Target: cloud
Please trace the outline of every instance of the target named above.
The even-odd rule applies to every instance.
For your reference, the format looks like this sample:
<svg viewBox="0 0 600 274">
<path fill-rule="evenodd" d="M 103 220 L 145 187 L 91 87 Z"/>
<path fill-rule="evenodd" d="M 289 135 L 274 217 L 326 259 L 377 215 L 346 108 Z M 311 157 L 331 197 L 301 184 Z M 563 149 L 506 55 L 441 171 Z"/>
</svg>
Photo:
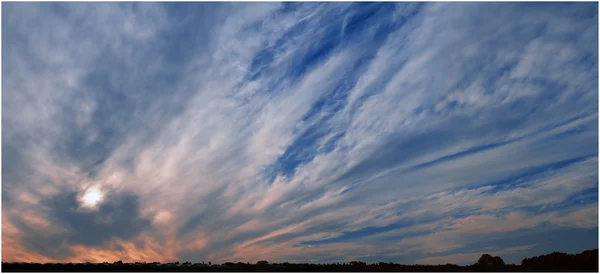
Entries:
<svg viewBox="0 0 600 274">
<path fill-rule="evenodd" d="M 106 193 L 105 201 L 95 210 L 84 207 L 77 200 L 77 193 L 66 191 L 42 201 L 37 206 L 38 212 L 34 213 L 22 212 L 18 215 L 14 214 L 9 215 L 9 222 L 14 223 L 19 231 L 24 232 L 20 239 L 22 244 L 35 251 L 46 256 L 62 258 L 73 255 L 69 250 L 68 246 L 75 245 L 92 247 L 105 245 L 113 239 L 131 240 L 150 226 L 150 221 L 139 216 L 139 205 L 136 197 L 130 194 L 116 193 Z"/>
<path fill-rule="evenodd" d="M 316 261 L 393 259 L 406 263 L 439 259 L 458 260 L 480 250 L 475 246 L 484 240 L 518 235 L 523 231 L 597 229 L 597 81 L 597 8 L 595 3 L 473 3 L 455 4 L 431 3 L 134 3 L 11 3 L 3 6 L 3 69 L 3 229 L 3 256 L 11 260 L 169 260 Z M 79 212 L 76 197 L 89 187 L 100 187 L 109 194 L 96 212 Z M 512 246 L 528 246 L 536 243 L 522 242 Z M 510 252 L 507 245 L 496 250 Z"/>
</svg>

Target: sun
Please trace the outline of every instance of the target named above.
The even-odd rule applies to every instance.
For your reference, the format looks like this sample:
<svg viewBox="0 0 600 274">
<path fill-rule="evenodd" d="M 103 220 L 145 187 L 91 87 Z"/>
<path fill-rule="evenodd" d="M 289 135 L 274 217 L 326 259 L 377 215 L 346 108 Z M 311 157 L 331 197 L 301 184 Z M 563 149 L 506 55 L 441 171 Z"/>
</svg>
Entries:
<svg viewBox="0 0 600 274">
<path fill-rule="evenodd" d="M 81 199 L 82 205 L 83 207 L 92 208 L 96 207 L 103 199 L 104 195 L 101 190 L 97 187 L 91 187 L 86 190 Z"/>
</svg>

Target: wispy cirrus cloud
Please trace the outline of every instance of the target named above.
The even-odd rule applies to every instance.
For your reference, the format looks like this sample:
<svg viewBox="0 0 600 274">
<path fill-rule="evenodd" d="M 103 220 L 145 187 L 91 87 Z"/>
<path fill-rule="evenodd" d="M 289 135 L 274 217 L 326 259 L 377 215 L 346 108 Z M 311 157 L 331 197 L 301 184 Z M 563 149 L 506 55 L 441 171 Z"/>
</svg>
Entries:
<svg viewBox="0 0 600 274">
<path fill-rule="evenodd" d="M 535 255 L 564 244 L 546 245 L 522 238 L 508 246 L 502 244 L 532 231 L 545 235 L 565 231 L 573 240 L 591 235 L 574 231 L 597 231 L 598 46 L 597 5 L 590 3 L 271 3 L 93 3 L 8 3 L 3 5 L 3 240 L 3 260 L 49 261 L 56 260 L 109 261 L 113 260 L 278 261 L 392 260 L 407 263 L 446 260 L 469 262 L 485 242 L 500 254 Z M 100 187 L 106 196 L 95 212 L 81 208 L 76 199 L 91 186 Z M 598 248 L 592 241 L 577 248 Z"/>
</svg>

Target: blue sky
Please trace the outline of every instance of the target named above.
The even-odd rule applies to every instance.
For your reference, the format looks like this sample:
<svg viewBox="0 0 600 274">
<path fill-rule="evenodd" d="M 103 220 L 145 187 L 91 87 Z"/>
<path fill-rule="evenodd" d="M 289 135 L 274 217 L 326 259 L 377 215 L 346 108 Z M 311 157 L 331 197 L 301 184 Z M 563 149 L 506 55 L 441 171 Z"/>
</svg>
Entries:
<svg viewBox="0 0 600 274">
<path fill-rule="evenodd" d="M 360 260 L 371 262 L 471 264 L 484 252 L 500 256 L 510 263 L 520 263 L 521 258 L 557 251 L 577 253 L 598 246 L 598 3 L 89 3 L 2 3 L 2 261 L 224 261 L 325 262 Z"/>
</svg>

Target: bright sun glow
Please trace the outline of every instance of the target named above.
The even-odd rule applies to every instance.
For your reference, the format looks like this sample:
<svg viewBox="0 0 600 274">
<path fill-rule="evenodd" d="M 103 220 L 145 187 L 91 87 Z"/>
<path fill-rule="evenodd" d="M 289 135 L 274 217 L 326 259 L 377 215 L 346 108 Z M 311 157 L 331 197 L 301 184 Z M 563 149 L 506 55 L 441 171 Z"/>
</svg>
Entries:
<svg viewBox="0 0 600 274">
<path fill-rule="evenodd" d="M 96 187 L 92 187 L 87 190 L 86 191 L 83 196 L 82 199 L 83 206 L 88 207 L 95 207 L 98 203 L 102 201 L 103 197 L 103 193 Z"/>
</svg>

